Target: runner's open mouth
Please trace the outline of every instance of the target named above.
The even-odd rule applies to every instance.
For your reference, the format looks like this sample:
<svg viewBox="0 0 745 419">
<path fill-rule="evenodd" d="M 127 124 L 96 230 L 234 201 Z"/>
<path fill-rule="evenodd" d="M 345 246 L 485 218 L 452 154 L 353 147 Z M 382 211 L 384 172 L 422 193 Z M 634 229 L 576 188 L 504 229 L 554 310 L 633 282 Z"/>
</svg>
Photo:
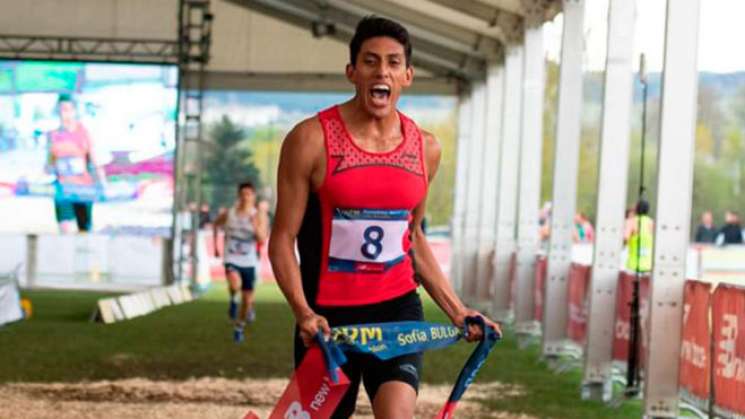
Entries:
<svg viewBox="0 0 745 419">
<path fill-rule="evenodd" d="M 385 102 L 389 99 L 391 90 L 389 85 L 382 84 L 377 84 L 372 86 L 370 90 L 370 94 L 373 99 L 377 102 Z"/>
</svg>

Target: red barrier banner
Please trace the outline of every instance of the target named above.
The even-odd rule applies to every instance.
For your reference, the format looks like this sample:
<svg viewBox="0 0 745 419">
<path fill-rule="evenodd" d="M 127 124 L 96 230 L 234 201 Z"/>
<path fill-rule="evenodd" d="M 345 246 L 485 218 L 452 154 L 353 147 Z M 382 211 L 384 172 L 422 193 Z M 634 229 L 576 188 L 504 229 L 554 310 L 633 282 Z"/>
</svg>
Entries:
<svg viewBox="0 0 745 419">
<path fill-rule="evenodd" d="M 268 253 L 268 245 L 269 241 L 267 241 L 261 245 L 259 249 L 260 257 L 259 275 L 258 279 L 265 281 L 275 281 L 275 279 Z"/>
<path fill-rule="evenodd" d="M 712 308 L 712 321 L 714 344 L 713 363 L 712 367 L 714 371 L 713 386 L 715 409 L 740 415 L 745 415 L 745 288 L 720 283 L 714 294 Z"/>
<path fill-rule="evenodd" d="M 585 342 L 587 322 L 588 308 L 587 290 L 589 285 L 591 269 L 591 266 L 572 263 L 570 266 L 568 282 L 568 322 L 567 329 L 568 337 L 582 346 Z"/>
<path fill-rule="evenodd" d="M 218 234 L 216 242 L 213 232 L 207 232 L 205 241 L 207 249 L 208 261 L 210 268 L 210 274 L 213 281 L 217 279 L 225 279 L 225 273 L 222 256 L 223 255 L 224 233 L 221 231 Z"/>
<path fill-rule="evenodd" d="M 620 361 L 627 361 L 630 335 L 630 319 L 631 309 L 630 305 L 633 293 L 633 283 L 636 274 L 624 271 L 620 271 L 616 295 L 616 317 L 614 329 L 613 346 L 613 359 Z M 647 318 L 649 311 L 649 289 L 650 279 L 648 275 L 643 275 L 640 279 L 640 305 L 641 345 L 639 358 L 642 365 L 644 364 L 647 342 Z"/>
<path fill-rule="evenodd" d="M 534 320 L 541 322 L 543 321 L 543 311 L 545 295 L 545 282 L 547 274 L 547 258 L 544 256 L 537 256 L 535 264 L 534 275 Z"/>
<path fill-rule="evenodd" d="M 711 332 L 709 322 L 709 312 L 711 284 L 694 280 L 687 280 L 684 289 L 683 322 L 681 337 L 679 384 L 682 393 L 688 398 L 704 403 L 710 398 L 710 346 Z"/>
<path fill-rule="evenodd" d="M 318 419 L 331 417 L 350 384 L 349 380 L 340 368 L 336 370 L 340 381 L 334 384 L 328 374 L 322 352 L 317 346 L 313 346 L 307 352 L 301 363 L 296 370 L 291 380 L 268 419 Z"/>
</svg>

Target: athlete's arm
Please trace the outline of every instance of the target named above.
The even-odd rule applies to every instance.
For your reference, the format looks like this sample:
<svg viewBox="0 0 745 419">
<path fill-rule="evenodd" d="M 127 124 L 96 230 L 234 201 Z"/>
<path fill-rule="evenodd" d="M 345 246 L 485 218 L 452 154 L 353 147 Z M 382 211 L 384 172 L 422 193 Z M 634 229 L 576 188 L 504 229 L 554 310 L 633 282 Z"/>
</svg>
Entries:
<svg viewBox="0 0 745 419">
<path fill-rule="evenodd" d="M 456 294 L 448 280 L 440 268 L 434 255 L 421 228 L 421 223 L 426 211 L 426 197 L 414 211 L 414 219 L 411 227 L 412 245 L 414 252 L 416 270 L 420 276 L 425 289 L 456 326 L 462 327 L 467 316 L 479 316 L 483 317 L 487 325 L 501 334 L 500 326 L 478 312 L 467 308 Z M 433 180 L 439 166 L 441 151 L 441 147 L 435 138 L 430 133 L 422 132 L 425 142 L 425 159 L 429 181 Z M 470 326 L 468 340 L 477 340 L 481 338 L 482 331 L 475 326 Z"/>
<path fill-rule="evenodd" d="M 300 331 L 300 335 L 306 345 L 310 344 L 316 333 L 320 330 L 329 336 L 330 330 L 327 321 L 312 310 L 303 291 L 301 275 L 295 252 L 295 242 L 301 226 L 310 192 L 312 178 L 315 170 L 320 166 L 318 156 L 323 154 L 323 135 L 317 121 L 307 120 L 298 125 L 288 134 L 283 143 L 280 156 L 277 179 L 277 206 L 269 244 L 269 255 L 277 282 L 293 312 Z"/>
<path fill-rule="evenodd" d="M 217 244 L 218 242 L 218 229 L 223 227 L 227 220 L 227 210 L 219 213 L 213 224 L 213 241 L 215 244 L 214 248 L 215 248 L 214 252 L 216 257 L 220 257 Z"/>
<path fill-rule="evenodd" d="M 257 241 L 258 243 L 263 243 L 267 240 L 269 233 L 269 227 L 268 216 L 267 212 L 259 207 L 257 210 L 256 214 L 252 221 Z"/>
</svg>

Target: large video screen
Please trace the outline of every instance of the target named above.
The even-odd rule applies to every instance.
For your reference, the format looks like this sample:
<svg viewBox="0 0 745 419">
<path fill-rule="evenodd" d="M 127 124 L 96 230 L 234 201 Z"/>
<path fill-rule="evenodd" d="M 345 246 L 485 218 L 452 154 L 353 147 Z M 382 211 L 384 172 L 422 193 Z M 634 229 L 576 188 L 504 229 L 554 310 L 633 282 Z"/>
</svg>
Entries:
<svg viewBox="0 0 745 419">
<path fill-rule="evenodd" d="M 93 232 L 107 234 L 125 233 L 166 235 L 171 225 L 174 183 L 175 126 L 177 119 L 177 69 L 173 66 L 153 65 L 26 61 L 0 61 L 0 232 L 51 233 Z"/>
</svg>

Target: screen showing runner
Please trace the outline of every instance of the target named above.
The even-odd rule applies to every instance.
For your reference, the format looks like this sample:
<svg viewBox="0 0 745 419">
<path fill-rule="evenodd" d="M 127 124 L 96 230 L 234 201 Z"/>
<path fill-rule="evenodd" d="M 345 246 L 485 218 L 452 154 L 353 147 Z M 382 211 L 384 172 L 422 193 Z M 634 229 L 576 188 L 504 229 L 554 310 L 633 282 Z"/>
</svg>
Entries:
<svg viewBox="0 0 745 419">
<path fill-rule="evenodd" d="M 167 235 L 171 224 L 173 196 L 173 162 L 177 105 L 177 71 L 175 66 L 28 61 L 0 61 L 0 232 L 29 233 L 66 233 L 87 232 L 110 233 L 138 231 L 154 235 Z"/>
</svg>

